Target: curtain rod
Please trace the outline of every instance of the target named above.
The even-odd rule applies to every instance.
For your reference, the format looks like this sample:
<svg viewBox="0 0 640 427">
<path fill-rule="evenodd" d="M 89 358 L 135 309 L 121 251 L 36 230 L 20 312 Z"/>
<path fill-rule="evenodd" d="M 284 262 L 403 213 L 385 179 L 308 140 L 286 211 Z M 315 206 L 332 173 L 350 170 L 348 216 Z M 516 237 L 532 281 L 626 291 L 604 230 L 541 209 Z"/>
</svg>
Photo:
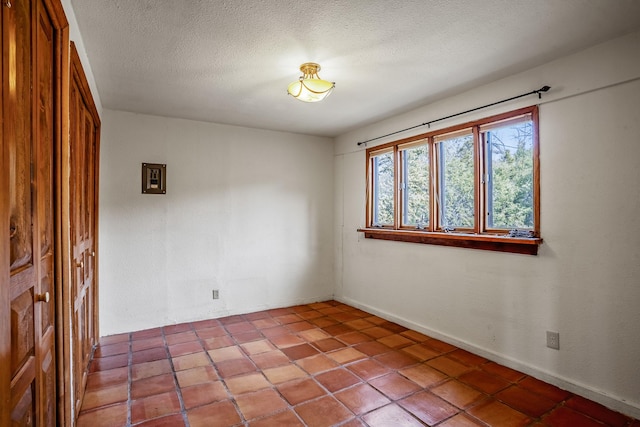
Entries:
<svg viewBox="0 0 640 427">
<path fill-rule="evenodd" d="M 426 125 L 430 127 L 431 124 L 437 122 L 458 116 L 496 105 L 534 94 L 538 94 L 539 99 L 541 99 L 541 93 L 549 91 L 551 87 L 546 85 L 541 88 L 536 90 L 509 98 L 498 101 L 478 107 L 458 113 L 426 122 L 410 127 L 387 134 L 360 142 L 357 143 L 358 146 L 365 145 L 369 142 L 377 140 Z"/>
</svg>

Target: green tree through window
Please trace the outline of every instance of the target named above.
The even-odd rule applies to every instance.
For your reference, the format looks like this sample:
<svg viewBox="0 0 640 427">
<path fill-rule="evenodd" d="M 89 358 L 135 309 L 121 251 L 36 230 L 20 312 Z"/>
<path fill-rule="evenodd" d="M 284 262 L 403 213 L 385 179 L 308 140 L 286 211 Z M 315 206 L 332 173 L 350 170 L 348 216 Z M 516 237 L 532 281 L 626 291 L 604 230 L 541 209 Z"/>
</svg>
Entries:
<svg viewBox="0 0 640 427">
<path fill-rule="evenodd" d="M 490 130 L 483 133 L 484 139 L 487 146 L 487 214 L 487 228 L 521 228 L 530 229 L 534 228 L 533 143 L 533 123 L 531 120 Z"/>
<path fill-rule="evenodd" d="M 428 144 L 423 144 L 418 146 L 407 148 L 402 150 L 403 173 L 402 187 L 403 191 L 403 225 L 413 226 L 419 228 L 424 228 L 430 223 L 430 183 L 429 176 L 430 172 L 429 163 L 429 148 Z"/>
<path fill-rule="evenodd" d="M 463 136 L 448 139 L 438 142 L 437 146 L 440 154 L 440 182 L 439 189 L 440 201 L 441 223 L 442 227 L 463 228 L 474 228 L 474 176 L 473 135 L 468 134 Z"/>
<path fill-rule="evenodd" d="M 394 223 L 394 171 L 393 152 L 387 152 L 374 157 L 373 160 L 373 177 L 374 181 L 373 190 L 374 209 L 373 216 L 373 222 L 374 226 L 388 225 Z"/>
</svg>

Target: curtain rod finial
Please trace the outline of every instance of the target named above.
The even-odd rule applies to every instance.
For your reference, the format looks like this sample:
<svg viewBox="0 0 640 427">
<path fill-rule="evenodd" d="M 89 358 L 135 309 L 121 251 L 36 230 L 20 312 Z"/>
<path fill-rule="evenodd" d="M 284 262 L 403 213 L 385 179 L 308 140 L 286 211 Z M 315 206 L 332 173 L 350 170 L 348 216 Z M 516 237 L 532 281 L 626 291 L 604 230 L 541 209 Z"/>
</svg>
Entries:
<svg viewBox="0 0 640 427">
<path fill-rule="evenodd" d="M 541 94 L 542 92 L 546 92 L 550 90 L 551 88 L 550 86 L 546 85 L 544 86 L 536 91 L 534 91 L 538 94 L 539 98 L 540 100 L 541 98 Z"/>
<path fill-rule="evenodd" d="M 552 87 L 546 85 L 544 86 L 538 90 L 540 91 L 538 92 L 546 92 L 550 90 L 551 88 Z"/>
</svg>

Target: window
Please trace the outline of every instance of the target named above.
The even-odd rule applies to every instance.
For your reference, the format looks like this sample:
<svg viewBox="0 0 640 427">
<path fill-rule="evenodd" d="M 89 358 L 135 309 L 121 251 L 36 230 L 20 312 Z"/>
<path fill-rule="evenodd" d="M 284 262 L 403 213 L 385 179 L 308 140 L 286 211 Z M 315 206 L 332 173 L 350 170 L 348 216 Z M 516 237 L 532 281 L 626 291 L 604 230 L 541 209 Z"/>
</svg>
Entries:
<svg viewBox="0 0 640 427">
<path fill-rule="evenodd" d="M 400 152 L 401 157 L 402 177 L 401 183 L 402 205 L 402 225 L 419 229 L 423 229 L 429 224 L 430 218 L 430 201 L 429 197 L 430 193 L 429 166 L 429 145 L 424 142 L 418 145 L 402 148 Z"/>
<path fill-rule="evenodd" d="M 367 150 L 367 220 L 364 237 L 534 254 L 542 240 L 539 233 L 539 190 L 537 128 L 537 107 L 534 106 L 375 147 Z"/>
<path fill-rule="evenodd" d="M 486 175 L 487 229 L 534 229 L 534 181 L 533 166 L 534 162 L 533 147 L 533 122 L 530 118 L 508 123 L 499 124 L 495 127 L 480 128 L 483 144 L 486 148 L 485 162 Z"/>
<path fill-rule="evenodd" d="M 438 209 L 441 229 L 452 230 L 458 229 L 473 230 L 475 224 L 474 155 L 474 145 L 473 136 L 470 131 L 465 131 L 461 135 L 447 136 L 440 138 L 435 138 L 437 157 L 437 166 L 439 171 L 438 180 Z"/>
<path fill-rule="evenodd" d="M 394 221 L 394 171 L 393 150 L 388 151 L 378 154 L 372 156 L 373 198 L 373 219 L 372 223 L 376 226 L 387 225 L 393 225 Z"/>
</svg>

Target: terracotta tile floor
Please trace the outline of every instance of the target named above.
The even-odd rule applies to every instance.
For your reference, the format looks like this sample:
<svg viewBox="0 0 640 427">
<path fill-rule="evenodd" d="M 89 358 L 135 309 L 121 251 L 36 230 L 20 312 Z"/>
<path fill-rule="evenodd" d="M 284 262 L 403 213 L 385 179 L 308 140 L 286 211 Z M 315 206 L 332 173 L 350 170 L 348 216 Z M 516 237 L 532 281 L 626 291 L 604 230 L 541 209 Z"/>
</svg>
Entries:
<svg viewBox="0 0 640 427">
<path fill-rule="evenodd" d="M 86 393 L 78 423 L 79 427 L 120 426 L 223 426 L 370 426 L 374 427 L 419 426 L 617 426 L 640 427 L 639 422 L 588 400 L 445 343 L 341 303 L 330 301 L 103 337 L 90 365 Z"/>
</svg>

